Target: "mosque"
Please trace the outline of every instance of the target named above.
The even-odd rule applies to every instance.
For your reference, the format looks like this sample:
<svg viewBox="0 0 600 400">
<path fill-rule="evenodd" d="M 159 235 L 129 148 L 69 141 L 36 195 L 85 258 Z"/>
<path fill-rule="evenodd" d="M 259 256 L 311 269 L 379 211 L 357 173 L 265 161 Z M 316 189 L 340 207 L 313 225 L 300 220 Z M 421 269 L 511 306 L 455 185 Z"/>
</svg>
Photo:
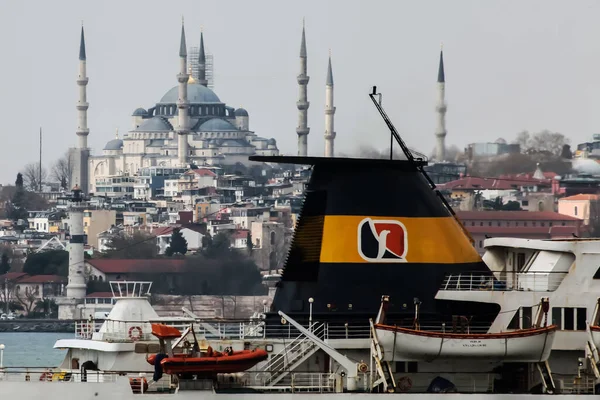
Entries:
<svg viewBox="0 0 600 400">
<path fill-rule="evenodd" d="M 250 130 L 249 115 L 245 109 L 230 107 L 218 97 L 216 93 L 208 87 L 203 33 L 201 33 L 198 57 L 198 79 L 192 75 L 192 67 L 188 62 L 185 30 L 182 24 L 179 52 L 179 71 L 176 86 L 167 91 L 157 103 L 148 109 L 138 108 L 132 113 L 132 128 L 122 138 L 116 137 L 106 143 L 101 154 L 93 155 L 87 145 L 87 107 L 86 87 L 87 85 L 85 39 L 82 26 L 79 59 L 79 98 L 77 109 L 79 113 L 77 135 L 79 139 L 78 146 L 70 150 L 74 167 L 72 181 L 87 192 L 96 192 L 96 183 L 110 177 L 134 177 L 148 167 L 168 167 L 187 168 L 191 165 L 230 165 L 238 163 L 248 164 L 249 155 L 279 155 L 276 140 L 260 137 Z"/>
</svg>

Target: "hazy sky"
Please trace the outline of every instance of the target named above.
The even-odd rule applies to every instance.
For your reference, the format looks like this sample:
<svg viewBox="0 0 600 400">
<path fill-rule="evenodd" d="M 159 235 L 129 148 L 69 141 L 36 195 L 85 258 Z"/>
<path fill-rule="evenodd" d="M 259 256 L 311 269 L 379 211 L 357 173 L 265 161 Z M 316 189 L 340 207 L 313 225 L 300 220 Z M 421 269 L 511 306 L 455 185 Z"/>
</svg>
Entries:
<svg viewBox="0 0 600 400">
<path fill-rule="evenodd" d="M 251 129 L 261 136 L 276 138 L 282 153 L 297 154 L 297 85 L 298 63 L 302 18 L 306 17 L 309 85 L 309 155 L 323 155 L 324 142 L 324 87 L 329 47 L 332 51 L 335 92 L 336 152 L 355 152 L 361 144 L 385 148 L 390 136 L 367 95 L 374 84 L 384 93 L 383 106 L 408 144 L 428 154 L 434 145 L 436 82 L 440 41 L 444 43 L 446 82 L 448 144 L 463 146 L 474 141 L 493 141 L 502 136 L 510 141 L 521 130 L 536 131 L 546 129 L 562 132 L 578 144 L 600 130 L 600 24 L 600 1 L 480 1 L 320 0 L 138 1 L 0 1 L 0 114 L 2 118 L 2 167 L 0 182 L 12 183 L 16 173 L 25 163 L 38 160 L 38 127 L 44 127 L 44 165 L 48 165 L 75 142 L 79 32 L 82 19 L 85 25 L 88 63 L 89 143 L 96 155 L 113 136 L 117 127 L 123 132 L 131 128 L 131 112 L 138 107 L 150 108 L 176 83 L 181 18 L 184 14 L 188 46 L 197 45 L 202 25 L 207 48 L 215 57 L 215 93 L 229 105 L 248 109 Z"/>
</svg>

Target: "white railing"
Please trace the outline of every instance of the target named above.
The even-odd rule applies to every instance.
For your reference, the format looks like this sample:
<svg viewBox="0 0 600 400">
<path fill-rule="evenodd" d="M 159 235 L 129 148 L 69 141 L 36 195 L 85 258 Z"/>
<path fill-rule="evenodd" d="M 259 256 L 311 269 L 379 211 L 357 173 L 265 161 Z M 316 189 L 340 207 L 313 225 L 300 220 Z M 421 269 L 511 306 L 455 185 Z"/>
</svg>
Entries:
<svg viewBox="0 0 600 400">
<path fill-rule="evenodd" d="M 545 292 L 554 291 L 559 287 L 568 272 L 531 272 L 508 274 L 504 273 L 500 274 L 501 279 L 496 278 L 492 273 L 469 273 L 451 274 L 445 277 L 440 290 L 465 291 L 534 291 Z"/>
<path fill-rule="evenodd" d="M 272 390 L 279 392 L 290 392 L 294 393 L 307 392 L 319 393 L 328 392 L 334 392 L 336 387 L 336 374 L 332 373 L 295 373 L 293 372 L 280 381 L 273 385 L 270 384 L 269 377 L 261 373 L 251 372 L 237 374 L 233 380 L 226 376 L 218 378 L 217 389 L 232 389 L 249 388 L 264 391 Z M 366 375 L 361 374 L 364 382 L 367 382 Z"/>
<path fill-rule="evenodd" d="M 0 388 L 2 381 L 15 382 L 42 381 L 40 382 L 76 382 L 111 383 L 116 381 L 119 375 L 115 373 L 96 371 L 88 371 L 84 372 L 78 371 L 62 371 L 56 368 L 34 368 L 14 367 L 0 368 Z"/>
<path fill-rule="evenodd" d="M 281 375 L 290 371 L 290 367 L 292 366 L 317 347 L 315 343 L 305 335 L 301 334 L 288 344 L 278 353 L 270 357 L 269 362 L 263 369 L 266 376 L 265 383 L 271 385 L 277 382 L 281 377 Z M 322 338 L 326 331 L 325 324 L 315 325 L 312 328 L 312 333 L 316 336 Z"/>
<path fill-rule="evenodd" d="M 553 375 L 553 378 L 556 383 L 561 394 L 596 394 L 595 388 L 596 384 L 596 379 L 592 376 L 584 375 L 580 377 L 576 376 Z"/>
</svg>

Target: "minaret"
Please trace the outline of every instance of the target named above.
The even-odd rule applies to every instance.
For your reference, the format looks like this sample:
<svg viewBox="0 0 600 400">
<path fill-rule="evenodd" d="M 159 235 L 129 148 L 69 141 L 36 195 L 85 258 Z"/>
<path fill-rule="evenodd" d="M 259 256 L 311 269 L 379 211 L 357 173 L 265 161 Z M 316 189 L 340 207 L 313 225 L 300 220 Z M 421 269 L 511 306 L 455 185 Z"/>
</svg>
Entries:
<svg viewBox="0 0 600 400">
<path fill-rule="evenodd" d="M 81 32 L 79 55 L 79 69 L 77 83 L 79 90 L 79 98 L 76 105 L 78 113 L 78 118 L 76 134 L 78 138 L 77 147 L 69 149 L 73 165 L 70 186 L 77 185 L 84 193 L 88 193 L 88 169 L 89 151 L 87 143 L 87 138 L 89 131 L 87 124 L 87 111 L 89 107 L 87 100 L 87 89 L 88 79 L 86 69 L 86 54 L 84 29 L 82 25 Z"/>
<path fill-rule="evenodd" d="M 208 82 L 206 78 L 206 60 L 202 29 L 201 32 L 200 43 L 198 60 L 199 78 L 198 83 L 206 87 Z"/>
<path fill-rule="evenodd" d="M 334 140 L 336 136 L 334 129 L 334 116 L 336 109 L 334 105 L 334 87 L 332 70 L 331 59 L 331 55 L 330 53 L 326 80 L 325 99 L 325 157 L 334 157 Z"/>
<path fill-rule="evenodd" d="M 438 115 L 437 122 L 437 128 L 435 133 L 436 137 L 436 161 L 440 162 L 445 160 L 445 138 L 447 133 L 446 131 L 445 116 L 447 108 L 445 101 L 445 76 L 443 58 L 443 48 L 440 51 L 440 56 L 437 83 L 438 81 L 438 99 L 436 107 L 436 111 Z"/>
<path fill-rule="evenodd" d="M 180 65 L 179 72 L 177 76 L 179 87 L 177 106 L 178 108 L 178 125 L 176 131 L 178 138 L 178 164 L 181 166 L 187 166 L 188 140 L 187 136 L 189 132 L 188 109 L 189 105 L 187 95 L 187 87 L 189 78 L 187 70 L 187 52 L 184 27 L 182 19 L 180 47 L 179 55 L 180 59 Z"/>
<path fill-rule="evenodd" d="M 84 207 L 82 195 L 80 188 L 76 185 L 73 189 L 73 195 L 71 202 L 69 213 L 69 231 L 70 235 L 69 248 L 69 262 L 68 283 L 66 287 L 66 294 L 67 298 L 82 299 L 86 296 L 85 270 L 84 261 L 84 238 L 83 217 Z"/>
<path fill-rule="evenodd" d="M 303 24 L 302 37 L 301 41 L 300 58 L 300 73 L 297 77 L 297 81 L 299 85 L 299 98 L 297 103 L 297 107 L 299 111 L 298 120 L 298 126 L 296 130 L 298 137 L 298 156 L 307 156 L 307 139 L 310 129 L 307 125 L 307 111 L 309 107 L 309 103 L 307 100 L 307 85 L 309 81 L 309 78 L 307 74 L 307 57 L 304 22 Z"/>
</svg>

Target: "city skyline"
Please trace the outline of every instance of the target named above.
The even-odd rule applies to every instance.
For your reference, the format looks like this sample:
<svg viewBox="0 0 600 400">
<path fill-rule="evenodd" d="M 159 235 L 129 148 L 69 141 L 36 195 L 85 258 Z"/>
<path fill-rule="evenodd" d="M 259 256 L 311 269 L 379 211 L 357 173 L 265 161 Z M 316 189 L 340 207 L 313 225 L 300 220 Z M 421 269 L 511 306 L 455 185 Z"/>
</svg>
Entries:
<svg viewBox="0 0 600 400">
<path fill-rule="evenodd" d="M 356 153 L 360 145 L 386 148 L 389 134 L 366 96 L 374 84 L 383 94 L 383 105 L 408 145 L 428 155 L 435 146 L 435 106 L 439 43 L 443 40 L 447 87 L 447 147 L 478 141 L 493 141 L 502 136 L 510 142 L 520 130 L 538 131 L 548 129 L 565 134 L 574 143 L 589 140 L 596 127 L 594 88 L 600 84 L 594 70 L 600 51 L 594 41 L 593 3 L 567 6 L 557 2 L 532 2 L 513 7 L 469 2 L 406 4 L 344 2 L 344 13 L 339 12 L 342 2 L 312 3 L 282 7 L 279 3 L 264 1 L 257 7 L 234 1 L 228 14 L 217 6 L 178 1 L 178 6 L 159 12 L 134 1 L 115 8 L 65 2 L 68 12 L 52 13 L 57 8 L 41 2 L 34 12 L 17 2 L 0 16 L 0 34 L 13 39 L 0 44 L 0 49 L 6 58 L 0 77 L 0 106 L 5 115 L 6 167 L 0 174 L 0 182 L 13 183 L 15 174 L 28 162 L 36 162 L 39 126 L 44 128 L 44 165 L 48 166 L 75 143 L 77 87 L 76 83 L 80 20 L 84 19 L 88 59 L 89 145 L 97 155 L 118 127 L 122 134 L 130 129 L 131 112 L 138 107 L 147 107 L 172 86 L 176 72 L 180 15 L 185 16 L 189 47 L 198 45 L 201 26 L 217 63 L 215 91 L 225 102 L 248 109 L 252 116 L 251 129 L 262 136 L 275 138 L 283 154 L 296 154 L 298 48 L 303 16 L 306 21 L 309 87 L 308 125 L 312 128 L 308 140 L 308 155 L 323 156 L 325 85 L 329 47 L 336 67 L 336 153 Z M 541 24 L 529 25 L 537 17 Z"/>
</svg>

